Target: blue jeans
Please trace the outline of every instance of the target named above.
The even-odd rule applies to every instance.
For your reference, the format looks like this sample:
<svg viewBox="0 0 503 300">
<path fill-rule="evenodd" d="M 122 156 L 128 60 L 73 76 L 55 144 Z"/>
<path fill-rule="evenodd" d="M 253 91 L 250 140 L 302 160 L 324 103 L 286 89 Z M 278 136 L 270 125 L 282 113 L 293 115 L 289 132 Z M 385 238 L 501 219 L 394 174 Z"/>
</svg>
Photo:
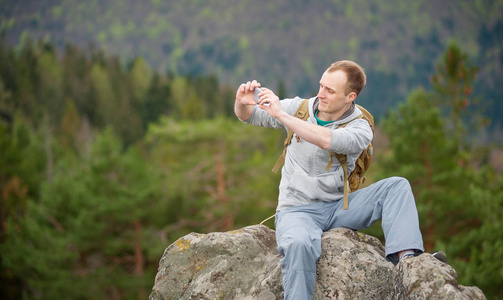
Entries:
<svg viewBox="0 0 503 300">
<path fill-rule="evenodd" d="M 349 194 L 349 210 L 343 210 L 343 200 L 332 202 L 319 202 L 291 207 L 277 212 L 275 223 L 277 244 L 279 253 L 283 256 L 281 263 L 285 299 L 312 299 L 314 291 L 316 278 L 316 263 L 321 253 L 321 237 L 324 231 L 339 227 L 343 227 L 355 230 L 361 230 L 369 227 L 376 221 L 382 218 L 382 227 L 386 241 L 385 246 L 386 258 L 391 261 L 398 261 L 397 253 L 404 250 L 413 249 L 424 251 L 423 244 L 415 202 L 409 182 L 405 178 L 397 177 L 391 177 Z"/>
</svg>

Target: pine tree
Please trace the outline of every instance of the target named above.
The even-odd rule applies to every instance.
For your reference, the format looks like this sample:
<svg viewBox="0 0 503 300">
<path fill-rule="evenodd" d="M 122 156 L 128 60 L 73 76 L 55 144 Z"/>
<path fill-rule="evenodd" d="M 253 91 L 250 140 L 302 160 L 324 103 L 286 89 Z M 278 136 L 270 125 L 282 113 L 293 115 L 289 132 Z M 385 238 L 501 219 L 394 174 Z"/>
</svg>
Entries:
<svg viewBox="0 0 503 300">
<path fill-rule="evenodd" d="M 270 171 L 281 151 L 281 137 L 284 132 L 244 125 L 237 121 L 220 117 L 212 120 L 190 121 L 177 121 L 173 118 L 161 118 L 161 121 L 150 128 L 146 141 L 154 160 L 165 176 L 165 185 L 168 191 L 170 207 L 169 214 L 165 217 L 169 222 L 168 238 L 173 239 L 192 231 L 202 232 L 223 231 L 257 223 L 272 214 L 277 203 L 277 192 L 278 176 Z"/>
<path fill-rule="evenodd" d="M 140 148 L 132 148 L 125 152 L 120 141 L 109 129 L 98 136 L 87 157 L 61 159 L 55 167 L 53 180 L 43 183 L 40 201 L 30 203 L 26 216 L 9 220 L 6 241 L 0 248 L 4 265 L 17 278 L 22 279 L 22 291 L 28 298 L 49 299 L 107 299 L 112 292 L 146 298 L 158 258 L 164 245 L 159 237 L 162 226 L 160 220 L 166 215 L 156 171 L 145 162 Z"/>
<path fill-rule="evenodd" d="M 429 93 L 421 89 L 412 92 L 406 102 L 402 104 L 383 121 L 383 127 L 390 140 L 390 153 L 379 161 L 380 173 L 383 178 L 393 175 L 404 176 L 410 180 L 416 198 L 426 250 L 442 249 L 447 252 L 450 264 L 458 270 L 460 284 L 475 285 L 481 288 L 487 296 L 502 297 L 499 287 L 503 282 L 502 264 L 503 258 L 503 236 L 499 233 L 503 214 L 500 208 L 503 204 L 501 194 L 501 176 L 478 155 L 480 147 L 470 143 L 470 137 L 479 132 L 480 126 L 466 126 L 470 120 L 477 119 L 477 101 L 470 101 L 473 80 L 477 68 L 469 66 L 466 56 L 455 44 L 451 44 L 441 62 L 437 66 L 437 73 L 432 76 L 434 91 Z"/>
</svg>

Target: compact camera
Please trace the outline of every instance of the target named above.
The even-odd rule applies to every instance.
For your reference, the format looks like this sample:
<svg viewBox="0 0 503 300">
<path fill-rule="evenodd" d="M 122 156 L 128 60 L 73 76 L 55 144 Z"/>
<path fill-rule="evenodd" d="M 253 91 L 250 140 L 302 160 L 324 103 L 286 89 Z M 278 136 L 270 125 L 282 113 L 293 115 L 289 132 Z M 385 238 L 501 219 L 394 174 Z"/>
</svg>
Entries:
<svg viewBox="0 0 503 300">
<path fill-rule="evenodd" d="M 258 87 L 257 86 L 254 90 L 254 94 L 253 97 L 257 104 L 259 103 L 259 94 L 263 91 Z"/>
<path fill-rule="evenodd" d="M 263 91 L 258 87 L 257 86 L 254 90 L 254 93 L 253 97 L 257 104 L 259 103 L 259 97 L 258 95 Z M 264 102 L 264 106 L 268 106 L 271 104 L 268 102 Z"/>
</svg>

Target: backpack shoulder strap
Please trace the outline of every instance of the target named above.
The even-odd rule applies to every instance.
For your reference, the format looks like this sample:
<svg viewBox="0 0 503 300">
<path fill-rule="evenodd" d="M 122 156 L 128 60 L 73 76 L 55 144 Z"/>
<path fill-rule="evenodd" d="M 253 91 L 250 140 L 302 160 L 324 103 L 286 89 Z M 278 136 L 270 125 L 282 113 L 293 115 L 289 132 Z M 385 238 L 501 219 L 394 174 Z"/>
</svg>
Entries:
<svg viewBox="0 0 503 300">
<path fill-rule="evenodd" d="M 344 191 L 343 208 L 344 210 L 348 209 L 348 195 L 349 191 L 348 176 L 349 176 L 347 168 L 347 155 L 338 153 L 330 152 L 330 158 L 329 163 L 327 166 L 327 170 L 329 169 L 332 163 L 332 156 L 336 156 L 340 164 L 343 169 L 344 175 Z M 372 115 L 364 108 L 360 105 L 356 104 L 358 108 L 362 111 L 362 114 L 349 122 L 339 125 L 338 128 L 342 128 L 354 120 L 358 119 L 362 119 L 366 120 L 369 124 L 373 134 L 374 132 L 374 120 Z M 372 155 L 372 148 L 371 143 L 367 149 L 367 150 L 370 155 Z"/>
<path fill-rule="evenodd" d="M 371 113 L 363 107 L 360 105 L 356 104 L 357 107 L 362 111 L 361 118 L 365 119 L 369 124 L 373 133 L 374 133 L 374 119 Z"/>
<path fill-rule="evenodd" d="M 344 178 L 343 197 L 343 209 L 346 210 L 348 209 L 348 195 L 349 191 L 348 178 L 347 159 L 347 155 L 345 154 L 341 154 L 335 153 L 335 155 L 339 161 L 340 164 L 343 169 Z"/>
<path fill-rule="evenodd" d="M 284 142 L 284 147 L 282 155 L 279 158 L 272 170 L 275 173 L 277 173 L 279 169 L 284 162 L 286 155 L 286 150 L 289 145 L 290 145 L 292 137 L 294 132 L 293 131 L 289 129 L 288 132 L 287 136 Z M 309 103 L 309 99 L 305 99 L 301 104 L 297 110 L 294 116 L 302 120 L 306 120 L 309 116 L 309 109 L 308 105 Z"/>
<path fill-rule="evenodd" d="M 344 185 L 343 190 L 344 192 L 343 209 L 346 210 L 348 209 L 348 192 L 349 194 L 348 187 L 349 189 L 348 182 L 347 157 L 347 155 L 333 152 L 330 152 L 329 162 L 326 167 L 327 172 L 328 171 L 333 163 L 333 157 L 336 156 L 343 170 L 344 174 Z M 354 119 L 349 122 L 340 125 L 336 128 L 344 128 L 346 125 L 354 120 L 364 118 L 360 115 Z"/>
</svg>

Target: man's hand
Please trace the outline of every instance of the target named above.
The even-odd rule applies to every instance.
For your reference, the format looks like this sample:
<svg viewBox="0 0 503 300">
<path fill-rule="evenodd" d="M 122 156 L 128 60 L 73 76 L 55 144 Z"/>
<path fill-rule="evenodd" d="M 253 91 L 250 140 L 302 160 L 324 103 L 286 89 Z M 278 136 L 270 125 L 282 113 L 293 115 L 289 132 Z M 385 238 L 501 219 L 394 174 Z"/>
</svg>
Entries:
<svg viewBox="0 0 503 300">
<path fill-rule="evenodd" d="M 255 88 L 259 88 L 262 86 L 255 80 L 249 81 L 240 85 L 236 93 L 236 101 L 235 105 L 236 115 L 242 119 L 238 113 L 243 113 L 242 117 L 250 118 L 247 116 L 247 112 L 251 113 L 252 109 L 246 106 L 253 106 L 258 105 L 262 109 L 266 110 L 273 118 L 278 118 L 282 111 L 281 107 L 279 103 L 279 97 L 276 96 L 272 90 L 265 88 L 261 88 L 262 92 L 258 94 L 259 98 L 258 104 L 253 97 Z"/>
<path fill-rule="evenodd" d="M 234 109 L 236 115 L 240 120 L 245 121 L 249 119 L 253 111 L 253 107 L 257 104 L 253 98 L 253 93 L 255 88 L 262 86 L 255 79 L 253 81 L 241 84 L 238 88 L 236 94 L 236 99 Z"/>
<path fill-rule="evenodd" d="M 275 95 L 273 91 L 267 88 L 261 88 L 263 92 L 259 94 L 259 101 L 258 106 L 262 109 L 263 109 L 271 116 L 276 119 L 278 119 L 282 112 L 283 112 L 279 101 L 279 97 Z"/>
<path fill-rule="evenodd" d="M 248 120 L 253 112 L 253 108 L 256 104 L 260 108 L 266 111 L 269 115 L 282 123 L 291 130 L 293 130 L 298 136 L 306 141 L 314 144 L 323 149 L 328 149 L 331 144 L 331 133 L 330 129 L 306 122 L 293 116 L 289 115 L 283 111 L 278 96 L 276 96 L 272 90 L 262 87 L 256 80 L 241 84 L 236 93 L 235 112 L 237 117 L 244 121 Z M 253 98 L 253 92 L 256 87 L 261 87 L 262 91 L 259 95 L 259 103 L 257 104 Z"/>
<path fill-rule="evenodd" d="M 255 80 L 253 80 L 253 81 L 241 84 L 238 89 L 236 93 L 236 100 L 242 105 L 250 105 L 252 106 L 258 104 L 254 101 L 253 97 L 253 93 L 255 88 L 257 87 L 261 87 L 260 83 L 259 83 Z"/>
</svg>

